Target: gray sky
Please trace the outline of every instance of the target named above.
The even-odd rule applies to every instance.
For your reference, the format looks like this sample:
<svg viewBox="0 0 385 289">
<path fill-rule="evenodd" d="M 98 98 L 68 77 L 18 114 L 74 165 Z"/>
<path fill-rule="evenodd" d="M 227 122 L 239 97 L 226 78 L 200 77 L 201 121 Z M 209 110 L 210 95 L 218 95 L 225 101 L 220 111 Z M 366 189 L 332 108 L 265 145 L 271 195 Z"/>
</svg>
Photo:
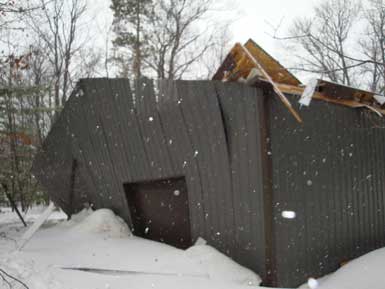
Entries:
<svg viewBox="0 0 385 289">
<path fill-rule="evenodd" d="M 274 31 L 274 27 L 280 27 L 278 32 L 279 36 L 286 36 L 289 27 L 295 18 L 303 16 L 307 16 L 312 13 L 313 6 L 323 0 L 235 0 L 240 10 L 238 20 L 232 25 L 233 41 L 242 43 L 251 38 L 286 67 L 292 67 L 294 63 L 293 60 L 293 53 L 285 50 L 282 42 L 273 38 Z M 306 82 L 310 76 L 305 74 L 296 72 L 296 76 Z"/>
<path fill-rule="evenodd" d="M 283 34 L 287 29 L 293 18 L 311 13 L 313 5 L 321 0 L 318 0 L 244 0 L 235 0 L 234 3 L 237 3 L 240 10 L 238 19 L 232 26 L 232 30 L 234 41 L 245 42 L 247 39 L 252 38 L 266 50 L 274 56 L 275 55 L 280 54 L 280 44 L 275 40 L 271 36 L 273 29 L 269 24 L 276 26 L 283 20 L 281 28 Z"/>
<path fill-rule="evenodd" d="M 287 26 L 293 18 L 303 15 L 307 15 L 311 12 L 313 5 L 322 0 L 231 0 L 217 0 L 216 3 L 222 3 L 226 7 L 231 7 L 230 17 L 235 20 L 231 26 L 234 42 L 238 41 L 245 42 L 248 38 L 252 38 L 259 44 L 271 52 L 276 49 L 274 41 L 267 33 L 272 32 L 268 23 L 277 25 L 282 18 Z M 111 12 L 109 8 L 110 0 L 90 0 L 90 10 L 98 15 L 98 22 L 101 24 L 108 22 L 111 18 Z"/>
<path fill-rule="evenodd" d="M 271 35 L 273 32 L 271 25 L 277 26 L 282 21 L 281 31 L 283 35 L 294 18 L 303 15 L 310 15 L 313 5 L 323 0 L 227 0 L 216 0 L 216 4 L 229 8 L 230 12 L 218 12 L 218 17 L 234 19 L 231 24 L 232 42 L 244 42 L 251 38 L 255 41 L 273 56 L 285 65 L 289 65 L 290 61 L 289 54 L 283 48 L 279 41 L 273 39 Z M 97 25 L 93 29 L 98 29 L 100 35 L 105 35 L 112 20 L 112 14 L 109 8 L 110 0 L 88 0 L 90 5 L 91 13 L 97 16 Z M 99 44 L 104 45 L 105 41 L 102 36 Z"/>
</svg>

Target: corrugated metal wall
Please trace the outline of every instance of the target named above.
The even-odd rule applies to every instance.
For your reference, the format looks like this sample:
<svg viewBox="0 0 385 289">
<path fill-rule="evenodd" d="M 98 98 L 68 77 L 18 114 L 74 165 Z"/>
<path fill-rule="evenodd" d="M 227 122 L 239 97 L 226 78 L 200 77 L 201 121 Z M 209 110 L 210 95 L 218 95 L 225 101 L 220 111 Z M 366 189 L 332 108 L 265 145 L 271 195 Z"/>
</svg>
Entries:
<svg viewBox="0 0 385 289">
<path fill-rule="evenodd" d="M 350 260 L 367 252 L 385 245 L 385 136 L 385 121 L 372 112 L 362 109 L 354 109 L 313 100 L 309 108 L 300 108 L 300 114 L 304 121 L 303 125 L 297 124 L 282 105 L 273 98 L 269 98 L 271 139 L 274 222 L 273 221 L 276 285 L 281 286 L 297 286 L 310 277 L 320 277 L 337 269 L 341 262 Z M 296 211 L 296 219 L 284 219 L 281 215 L 283 210 Z"/>
<path fill-rule="evenodd" d="M 77 211 L 81 201 L 92 202 L 96 208 L 108 207 L 112 209 L 130 223 L 130 217 L 123 184 L 185 176 L 188 189 L 192 238 L 203 237 L 213 246 L 264 276 L 265 272 L 265 256 L 264 191 L 263 187 L 261 154 L 264 149 L 259 132 L 261 126 L 260 115 L 262 92 L 242 85 L 208 81 L 158 81 L 138 81 L 131 84 L 127 79 L 90 79 L 81 81 L 45 142 L 44 151 L 38 156 L 34 166 L 34 173 L 48 191 L 54 200 L 68 212 L 72 212 L 70 198 L 72 160 L 77 159 L 74 192 Z"/>
<path fill-rule="evenodd" d="M 35 176 L 50 194 L 50 196 L 55 203 L 60 204 L 64 211 L 71 213 L 72 210 L 76 210 L 81 208 L 83 203 L 82 197 L 86 197 L 84 194 L 85 190 L 74 195 L 75 199 L 71 200 L 71 185 L 72 170 L 73 164 L 71 135 L 69 131 L 69 107 L 68 105 L 58 117 L 50 132 L 50 137 L 45 140 L 42 151 L 39 152 L 35 158 L 33 166 L 33 172 Z M 84 187 L 82 176 L 78 175 L 74 178 L 75 186 Z M 72 207 L 71 201 L 74 203 L 74 207 Z"/>
<path fill-rule="evenodd" d="M 190 208 L 192 238 L 203 237 L 212 245 L 260 274 L 267 284 L 291 287 L 301 284 L 309 277 L 318 277 L 333 271 L 343 262 L 385 245 L 385 167 L 384 162 L 385 122 L 371 112 L 314 101 L 309 108 L 300 109 L 305 124 L 299 125 L 277 99 L 265 91 L 236 84 L 202 81 L 143 81 L 131 83 L 125 79 L 88 79 L 80 82 L 45 142 L 44 149 L 36 158 L 33 171 L 54 200 L 69 213 L 79 210 L 82 202 L 91 202 L 98 208 L 106 207 L 112 209 L 130 223 L 130 216 L 123 184 L 185 176 Z M 281 213 L 285 210 L 296 212 L 296 219 L 283 219 Z M 72 173 L 74 159 L 77 165 Z"/>
<path fill-rule="evenodd" d="M 266 239 L 270 228 L 266 228 L 265 215 L 271 210 L 264 206 L 266 195 L 269 191 L 264 189 L 264 158 L 267 154 L 263 139 L 264 123 L 264 102 L 263 91 L 256 89 L 245 89 L 238 84 L 218 85 L 218 93 L 224 120 L 230 156 L 232 184 L 232 196 L 234 207 L 235 241 L 237 245 L 237 250 L 234 258 L 244 265 L 259 273 L 263 280 L 267 280 L 266 259 L 269 255 Z"/>
</svg>

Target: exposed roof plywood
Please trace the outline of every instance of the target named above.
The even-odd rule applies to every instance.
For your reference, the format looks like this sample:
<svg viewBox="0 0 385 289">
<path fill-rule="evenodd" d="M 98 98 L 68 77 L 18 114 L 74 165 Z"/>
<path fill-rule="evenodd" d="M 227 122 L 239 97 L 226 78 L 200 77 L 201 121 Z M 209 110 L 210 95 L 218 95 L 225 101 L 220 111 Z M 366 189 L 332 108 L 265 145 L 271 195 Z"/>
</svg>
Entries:
<svg viewBox="0 0 385 289">
<path fill-rule="evenodd" d="M 252 60 L 245 52 L 241 44 L 240 43 L 236 43 L 216 73 L 213 78 L 214 80 L 231 81 L 235 81 L 241 78 L 246 79 L 249 75 L 252 69 L 256 67 Z"/>
<path fill-rule="evenodd" d="M 234 46 L 214 76 L 214 80 L 243 82 L 250 85 L 265 83 L 270 83 L 274 90 L 281 100 L 299 122 L 301 122 L 301 118 L 298 114 L 292 107 L 290 103 L 282 93 L 302 95 L 304 91 L 304 88 L 300 81 L 276 60 L 252 40 L 250 38 L 244 46 L 238 43 Z M 323 80 L 317 80 L 316 90 L 312 98 L 355 108 L 365 107 L 380 115 L 385 115 L 385 97 L 376 95 L 375 93 Z"/>
<path fill-rule="evenodd" d="M 291 85 L 299 85 L 302 83 L 283 66 L 263 49 L 252 40 L 248 40 L 244 46 L 253 56 L 260 64 L 263 68 L 276 83 L 281 83 Z"/>
<path fill-rule="evenodd" d="M 328 82 L 319 79 L 318 91 L 313 94 L 312 98 L 316 100 L 320 100 L 339 105 L 347 106 L 353 108 L 366 108 L 380 115 L 385 115 L 385 109 L 381 108 L 378 104 L 374 103 L 374 97 L 374 93 L 364 91 Z M 283 84 L 276 84 L 284 94 L 301 95 L 304 91 L 303 87 L 287 85 Z M 362 96 L 362 99 L 357 97 Z M 373 97 L 369 98 L 371 94 Z M 334 86 L 334 89 L 330 88 Z M 331 86 L 327 85 L 331 84 Z"/>
<path fill-rule="evenodd" d="M 220 80 L 233 81 L 241 79 L 247 79 L 252 71 L 259 71 L 260 78 L 264 78 L 263 74 L 252 58 L 256 60 L 262 68 L 271 78 L 274 82 L 297 86 L 302 84 L 299 80 L 264 50 L 253 41 L 254 40 L 249 39 L 244 46 L 238 43 L 234 46 L 213 78 L 215 80 Z"/>
</svg>

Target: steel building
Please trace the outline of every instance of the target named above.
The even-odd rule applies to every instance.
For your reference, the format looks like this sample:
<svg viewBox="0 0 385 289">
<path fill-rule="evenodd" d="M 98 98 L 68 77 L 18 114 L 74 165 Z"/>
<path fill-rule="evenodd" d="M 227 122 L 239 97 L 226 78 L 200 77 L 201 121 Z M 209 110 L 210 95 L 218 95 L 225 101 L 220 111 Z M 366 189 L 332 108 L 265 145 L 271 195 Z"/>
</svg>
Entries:
<svg viewBox="0 0 385 289">
<path fill-rule="evenodd" d="M 369 94 L 363 91 L 361 100 L 349 98 L 360 91 L 345 87 L 343 98 L 324 94 L 333 84 L 320 81 L 309 107 L 299 107 L 297 94 L 304 89 L 287 71 L 279 75 L 273 72 L 267 72 L 272 79 L 263 80 L 264 73 L 250 75 L 253 70 L 248 54 L 238 58 L 231 53 L 216 75 L 215 79 L 222 80 L 231 76 L 239 80 L 242 75 L 248 84 L 253 79 L 252 86 L 220 81 L 156 81 L 144 80 L 132 82 L 125 79 L 87 79 L 81 80 L 55 123 L 34 163 L 33 172 L 55 203 L 70 215 L 80 210 L 85 202 L 92 203 L 95 208 L 111 208 L 125 220 L 137 235 L 185 248 L 191 245 L 200 237 L 241 264 L 257 272 L 266 285 L 292 287 L 302 284 L 310 277 L 319 277 L 338 269 L 341 264 L 367 252 L 385 245 L 385 147 L 385 120 L 368 109 Z M 278 88 L 292 104 L 291 109 L 299 113 L 302 123 L 298 122 L 276 96 Z M 369 107 L 381 113 L 381 107 Z M 285 218 L 287 212 L 292 212 L 291 218 Z M 271 67 L 262 63 L 258 68 Z"/>
</svg>

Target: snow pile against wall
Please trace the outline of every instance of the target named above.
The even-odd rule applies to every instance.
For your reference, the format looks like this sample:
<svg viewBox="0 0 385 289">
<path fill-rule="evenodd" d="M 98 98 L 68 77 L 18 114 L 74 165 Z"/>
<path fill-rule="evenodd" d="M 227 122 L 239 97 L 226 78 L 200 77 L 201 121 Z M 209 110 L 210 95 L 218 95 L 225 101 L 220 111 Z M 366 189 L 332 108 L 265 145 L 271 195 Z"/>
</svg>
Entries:
<svg viewBox="0 0 385 289">
<path fill-rule="evenodd" d="M 199 267 L 206 271 L 210 279 L 216 281 L 229 282 L 238 284 L 243 285 L 258 286 L 262 281 L 260 277 L 252 271 L 238 264 L 212 247 L 207 245 L 195 245 L 186 250 L 185 252 L 187 256 L 197 263 Z"/>
<path fill-rule="evenodd" d="M 385 266 L 385 247 L 365 255 L 350 262 L 326 279 L 317 289 L 368 289 L 366 288 L 375 289 L 381 289 L 385 288 Z"/>
<path fill-rule="evenodd" d="M 73 216 L 71 222 L 70 220 L 70 225 L 74 225 L 73 226 L 72 230 L 76 232 L 85 233 L 95 233 L 104 234 L 108 237 L 113 238 L 124 238 L 132 235 L 126 223 L 119 217 L 114 214 L 111 210 L 107 209 L 101 209 L 94 212 L 89 209 L 85 209 L 78 214 Z"/>
<path fill-rule="evenodd" d="M 85 219 L 91 215 L 94 211 L 90 208 L 84 208 L 83 210 L 76 214 L 72 215 L 70 220 L 62 224 L 65 226 L 69 226 L 68 227 L 74 226 L 80 223 Z"/>
<path fill-rule="evenodd" d="M 330 276 L 330 274 L 329 274 L 327 275 L 326 275 L 321 278 L 317 279 L 313 278 L 309 278 L 307 283 L 304 284 L 297 289 L 319 289 L 320 286 L 324 284 L 324 283 Z"/>
</svg>

